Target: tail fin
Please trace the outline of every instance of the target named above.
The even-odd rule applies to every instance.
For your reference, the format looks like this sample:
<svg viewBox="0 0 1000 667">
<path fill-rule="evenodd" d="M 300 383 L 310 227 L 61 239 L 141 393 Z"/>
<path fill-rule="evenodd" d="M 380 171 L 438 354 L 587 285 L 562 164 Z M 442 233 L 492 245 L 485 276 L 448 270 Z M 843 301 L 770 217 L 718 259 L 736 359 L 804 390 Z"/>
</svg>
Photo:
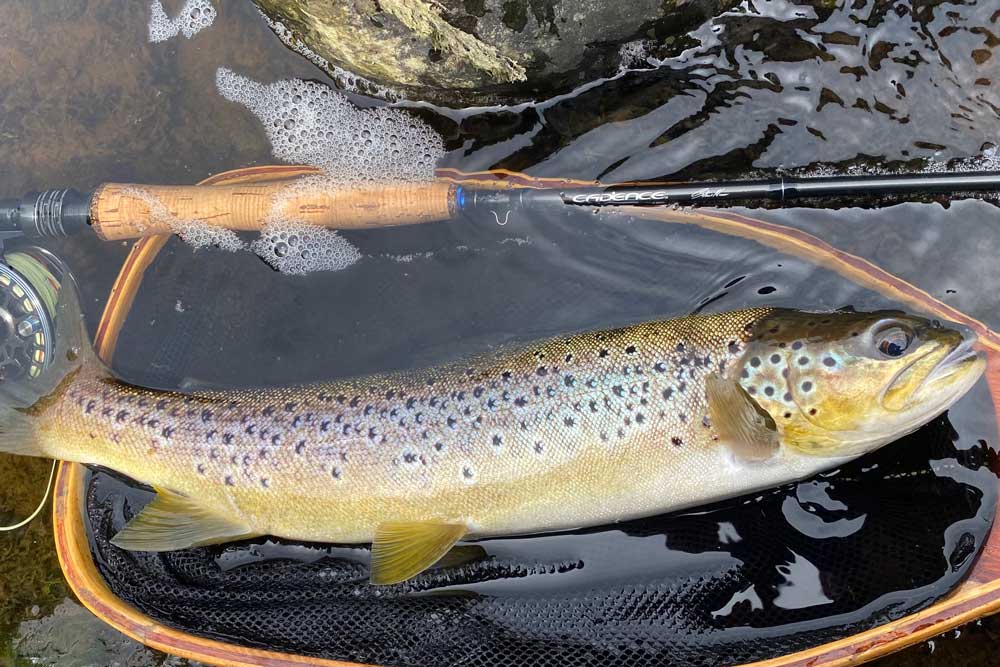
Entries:
<svg viewBox="0 0 1000 667">
<path fill-rule="evenodd" d="M 78 292 L 72 279 L 67 274 L 62 284 L 54 310 L 55 330 L 53 355 L 50 363 L 37 378 L 23 378 L 13 382 L 0 382 L 0 452 L 33 456 L 47 456 L 36 436 L 35 424 L 38 417 L 58 395 L 61 385 L 69 376 L 85 366 L 104 367 L 94 353 L 87 335 Z"/>
</svg>

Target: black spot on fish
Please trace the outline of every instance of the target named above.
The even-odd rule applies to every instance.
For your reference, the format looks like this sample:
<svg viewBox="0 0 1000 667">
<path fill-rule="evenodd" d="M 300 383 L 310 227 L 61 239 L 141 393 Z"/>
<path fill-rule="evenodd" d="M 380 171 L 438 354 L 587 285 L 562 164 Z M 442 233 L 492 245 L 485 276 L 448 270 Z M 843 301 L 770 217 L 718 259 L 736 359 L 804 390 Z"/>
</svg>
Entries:
<svg viewBox="0 0 1000 667">
<path fill-rule="evenodd" d="M 226 475 L 224 479 L 226 486 L 234 486 L 234 480 L 232 476 L 230 475 Z"/>
<path fill-rule="evenodd" d="M 636 346 L 634 345 L 630 345 L 625 348 L 625 353 L 628 354 L 632 354 L 636 352 Z"/>
<path fill-rule="evenodd" d="M 206 470 L 206 466 L 204 464 L 200 463 L 196 465 L 196 469 L 199 474 L 205 474 Z"/>
<path fill-rule="evenodd" d="M 96 401 L 90 399 L 85 406 L 85 414 L 91 414 L 96 407 Z"/>
<path fill-rule="evenodd" d="M 568 417 L 564 418 L 564 426 L 569 427 L 573 427 L 575 424 L 575 420 L 571 417 Z"/>
<path fill-rule="evenodd" d="M 805 356 L 801 356 L 798 360 L 798 364 L 803 366 L 808 364 L 809 362 L 809 358 Z"/>
<path fill-rule="evenodd" d="M 678 391 L 683 393 L 684 392 L 685 392 L 687 387 L 686 382 L 681 382 L 678 386 Z"/>
<path fill-rule="evenodd" d="M 747 387 L 747 393 L 751 395 L 755 395 L 757 391 L 756 387 L 751 385 L 751 386 Z"/>
<path fill-rule="evenodd" d="M 675 436 L 671 438 L 671 442 L 675 447 L 679 447 L 683 445 L 683 442 L 681 438 Z"/>
<path fill-rule="evenodd" d="M 445 446 L 443 442 L 437 441 L 434 445 L 434 449 L 438 452 L 442 452 L 445 448 Z"/>
<path fill-rule="evenodd" d="M 256 429 L 256 425 L 254 424 L 250 424 L 246 427 L 245 431 L 246 433 L 251 435 L 255 433 Z"/>
<path fill-rule="evenodd" d="M 492 438 L 492 443 L 493 447 L 498 448 L 502 447 L 502 437 L 499 435 L 493 435 Z"/>
<path fill-rule="evenodd" d="M 673 394 L 674 390 L 673 388 L 667 388 L 663 390 L 662 395 L 664 399 L 669 401 L 671 398 Z"/>
<path fill-rule="evenodd" d="M 548 371 L 546 367 L 542 366 L 541 366 L 536 369 L 536 374 L 539 376 L 543 377 L 547 375 Z"/>
<path fill-rule="evenodd" d="M 166 407 L 169 402 L 165 399 L 159 399 L 156 404 L 155 409 L 159 411 L 163 411 Z M 236 406 L 231 404 L 231 408 Z"/>
<path fill-rule="evenodd" d="M 219 456 L 218 450 L 215 448 L 211 448 L 209 452 L 209 456 L 210 460 L 217 460 Z"/>
<path fill-rule="evenodd" d="M 790 419 L 792 415 L 792 413 L 790 412 L 785 412 L 783 416 L 786 419 Z"/>
<path fill-rule="evenodd" d="M 575 378 L 571 374 L 567 374 L 564 378 L 564 383 L 566 387 L 573 387 L 575 383 Z"/>
<path fill-rule="evenodd" d="M 573 355 L 572 353 L 565 355 L 564 361 L 568 363 L 572 361 L 573 357 Z"/>
<path fill-rule="evenodd" d="M 787 379 L 789 376 L 789 370 L 786 366 L 784 369 L 783 367 L 781 374 L 783 378 Z"/>
<path fill-rule="evenodd" d="M 775 391 L 773 387 L 771 386 L 765 386 L 764 391 L 765 395 L 769 396 L 769 397 L 774 395 Z"/>
<path fill-rule="evenodd" d="M 748 379 L 749 377 L 749 372 L 744 368 L 741 372 L 741 378 L 744 379 Z"/>
<path fill-rule="evenodd" d="M 454 429 L 457 423 L 457 421 L 453 416 L 449 416 L 446 421 L 447 421 L 447 426 L 450 428 Z"/>
<path fill-rule="evenodd" d="M 836 365 L 836 361 L 831 357 L 827 357 L 823 359 L 823 364 L 828 367 L 833 367 Z"/>
<path fill-rule="evenodd" d="M 637 413 L 635 417 L 635 420 L 637 424 L 642 424 L 645 420 L 645 416 L 641 413 Z"/>
<path fill-rule="evenodd" d="M 340 467 L 334 466 L 331 469 L 331 475 L 333 478 L 338 480 L 342 478 L 343 473 Z"/>
<path fill-rule="evenodd" d="M 263 488 L 269 488 L 270 483 L 268 478 L 262 478 L 264 477 L 260 478 L 260 482 Z"/>
<path fill-rule="evenodd" d="M 215 436 L 217 432 L 214 428 L 206 433 L 205 438 L 206 442 L 210 442 Z"/>
<path fill-rule="evenodd" d="M 607 349 L 600 349 L 599 352 L 599 358 L 603 358 L 607 357 L 609 353 Z"/>
<path fill-rule="evenodd" d="M 275 446 L 281 445 L 280 444 L 282 439 L 280 434 L 274 434 L 271 438 L 271 444 Z"/>
<path fill-rule="evenodd" d="M 330 421 L 328 420 L 324 420 L 320 422 L 320 432 L 327 432 L 329 429 L 330 425 Z"/>
<path fill-rule="evenodd" d="M 101 412 L 101 416 L 109 419 L 114 411 L 114 408 L 110 407 L 105 407 Z"/>
<path fill-rule="evenodd" d="M 750 361 L 750 365 L 755 368 L 759 367 L 761 364 L 760 358 L 756 357 L 752 357 Z"/>
<path fill-rule="evenodd" d="M 786 392 L 783 396 L 783 400 L 789 403 L 792 399 L 792 395 L 789 393 L 791 392 Z"/>
<path fill-rule="evenodd" d="M 295 454 L 300 455 L 305 451 L 306 445 L 306 440 L 302 439 L 296 444 L 295 449 Z"/>
<path fill-rule="evenodd" d="M 229 433 L 224 433 L 223 436 L 223 440 L 224 444 L 228 445 L 232 443 L 234 437 L 233 434 Z"/>
<path fill-rule="evenodd" d="M 809 414 L 811 415 L 815 415 L 817 413 L 817 409 L 815 408 L 813 408 L 809 410 Z"/>
<path fill-rule="evenodd" d="M 162 429 L 161 434 L 163 438 L 167 439 L 171 438 L 175 431 L 174 427 L 168 425 Z"/>
<path fill-rule="evenodd" d="M 792 343 L 791 349 L 796 351 L 802 348 L 804 344 L 800 341 L 796 341 Z"/>
<path fill-rule="evenodd" d="M 780 355 L 778 354 L 772 354 L 770 358 L 770 360 L 772 364 L 776 364 L 780 363 L 781 359 Z"/>
<path fill-rule="evenodd" d="M 802 383 L 801 387 L 804 392 L 808 392 L 812 390 L 813 386 L 813 383 L 809 381 L 806 381 Z"/>
<path fill-rule="evenodd" d="M 737 354 L 740 350 L 740 346 L 735 340 L 728 343 L 728 350 L 730 354 Z"/>
</svg>

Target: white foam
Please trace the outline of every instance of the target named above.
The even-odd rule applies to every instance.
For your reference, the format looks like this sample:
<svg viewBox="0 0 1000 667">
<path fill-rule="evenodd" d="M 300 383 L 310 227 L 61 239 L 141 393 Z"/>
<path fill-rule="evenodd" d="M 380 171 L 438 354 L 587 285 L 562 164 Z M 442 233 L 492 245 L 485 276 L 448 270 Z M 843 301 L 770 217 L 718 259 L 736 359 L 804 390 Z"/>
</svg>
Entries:
<svg viewBox="0 0 1000 667">
<path fill-rule="evenodd" d="M 260 237 L 251 244 L 251 249 L 276 270 L 291 275 L 299 275 L 322 270 L 341 270 L 357 262 L 362 256 L 359 250 L 335 231 L 298 222 L 275 220 L 269 222 L 262 231 Z"/>
<path fill-rule="evenodd" d="M 384 183 L 433 181 L 435 165 L 445 152 L 439 135 L 419 119 L 404 110 L 386 107 L 359 108 L 341 93 L 319 83 L 293 80 L 262 84 L 221 67 L 216 76 L 217 88 L 224 98 L 243 105 L 259 118 L 268 136 L 274 156 L 288 163 L 314 166 L 321 170 L 321 175 L 302 178 L 290 184 L 273 202 L 260 238 L 251 244 L 251 248 L 274 268 L 285 273 L 299 274 L 320 270 L 341 270 L 362 258 L 359 250 L 335 231 L 310 225 L 304 220 L 289 218 L 284 205 L 287 199 L 307 196 L 309 191 L 351 188 Z"/>
<path fill-rule="evenodd" d="M 139 186 L 131 186 L 122 190 L 122 196 L 133 197 L 142 201 L 148 208 L 151 221 L 155 224 L 163 223 L 169 226 L 171 230 L 196 249 L 214 246 L 226 251 L 233 252 L 244 249 L 246 246 L 236 233 L 231 230 L 214 226 L 202 221 L 181 219 L 171 214 L 157 197 L 147 190 Z"/>
<path fill-rule="evenodd" d="M 358 108 L 343 94 L 319 83 L 299 80 L 286 80 L 268 84 L 261 84 L 224 68 L 218 68 L 216 79 L 217 87 L 222 97 L 245 106 L 258 117 L 267 132 L 275 156 L 290 163 L 311 165 L 320 168 L 331 183 L 339 185 L 384 182 L 408 182 L 433 180 L 435 164 L 444 154 L 442 139 L 430 127 L 404 110 L 388 107 Z"/>
<path fill-rule="evenodd" d="M 161 0 L 154 0 L 151 6 L 150 17 L 148 28 L 149 41 L 153 43 L 166 41 L 180 34 L 189 39 L 202 30 L 212 25 L 217 15 L 216 10 L 209 0 L 187 0 L 176 17 L 172 19 L 168 17 L 163 7 Z"/>
</svg>

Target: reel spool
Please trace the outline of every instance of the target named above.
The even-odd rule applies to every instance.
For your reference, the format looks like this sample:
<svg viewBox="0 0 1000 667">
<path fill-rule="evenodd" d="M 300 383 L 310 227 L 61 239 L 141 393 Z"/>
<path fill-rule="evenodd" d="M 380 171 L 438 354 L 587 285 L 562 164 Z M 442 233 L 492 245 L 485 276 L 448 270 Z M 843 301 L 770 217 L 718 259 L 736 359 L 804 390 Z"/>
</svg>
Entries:
<svg viewBox="0 0 1000 667">
<path fill-rule="evenodd" d="M 0 264 L 0 384 L 38 378 L 53 360 L 54 342 L 56 305 L 66 272 L 65 266 L 51 253 L 41 248 L 32 246 L 5 253 Z"/>
</svg>

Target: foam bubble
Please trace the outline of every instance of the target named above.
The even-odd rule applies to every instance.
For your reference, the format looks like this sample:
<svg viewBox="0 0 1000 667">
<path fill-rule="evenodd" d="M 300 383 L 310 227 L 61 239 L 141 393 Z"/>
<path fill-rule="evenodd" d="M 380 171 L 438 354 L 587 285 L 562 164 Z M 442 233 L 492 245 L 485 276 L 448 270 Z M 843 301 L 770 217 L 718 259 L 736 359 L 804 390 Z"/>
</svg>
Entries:
<svg viewBox="0 0 1000 667">
<path fill-rule="evenodd" d="M 148 208 L 151 221 L 155 224 L 165 224 L 183 240 L 195 248 L 199 249 L 214 246 L 226 251 L 233 252 L 245 249 L 246 245 L 234 231 L 214 226 L 202 221 L 181 219 L 171 214 L 156 196 L 140 186 L 132 186 L 122 190 L 124 196 L 136 198 L 143 202 Z"/>
<path fill-rule="evenodd" d="M 251 244 L 251 249 L 275 269 L 283 273 L 294 275 L 300 275 L 319 270 L 340 270 L 349 266 L 360 260 L 362 256 L 359 250 L 335 231 L 301 223 L 276 220 L 268 223 L 262 231 L 260 237 Z"/>
<path fill-rule="evenodd" d="M 216 79 L 217 87 L 223 98 L 242 104 L 258 117 L 267 132 L 275 156 L 290 163 L 312 165 L 321 169 L 331 184 L 338 185 L 433 180 L 436 163 L 444 154 L 443 142 L 438 134 L 419 119 L 402 110 L 388 107 L 358 108 L 346 96 L 319 83 L 299 80 L 284 80 L 269 84 L 261 84 L 224 68 L 218 68 Z"/>
<path fill-rule="evenodd" d="M 343 94 L 319 83 L 293 80 L 262 84 L 221 67 L 216 76 L 217 88 L 224 98 L 243 105 L 258 117 L 268 135 L 274 156 L 288 163 L 310 165 L 321 169 L 322 175 L 299 179 L 291 183 L 274 199 L 260 238 L 250 247 L 273 267 L 285 273 L 300 274 L 318 270 L 340 270 L 361 259 L 361 252 L 335 231 L 310 225 L 303 220 L 290 218 L 285 205 L 288 199 L 307 197 L 310 191 L 362 187 L 387 183 L 433 181 L 435 165 L 445 152 L 439 135 L 419 119 L 402 110 L 388 107 L 358 108 Z"/>
<path fill-rule="evenodd" d="M 176 17 L 172 19 L 168 17 L 163 7 L 161 0 L 154 0 L 151 6 L 150 18 L 148 26 L 149 41 L 153 43 L 162 42 L 172 38 L 180 34 L 189 39 L 202 30 L 212 25 L 217 15 L 216 10 L 209 0 L 187 0 Z"/>
</svg>

